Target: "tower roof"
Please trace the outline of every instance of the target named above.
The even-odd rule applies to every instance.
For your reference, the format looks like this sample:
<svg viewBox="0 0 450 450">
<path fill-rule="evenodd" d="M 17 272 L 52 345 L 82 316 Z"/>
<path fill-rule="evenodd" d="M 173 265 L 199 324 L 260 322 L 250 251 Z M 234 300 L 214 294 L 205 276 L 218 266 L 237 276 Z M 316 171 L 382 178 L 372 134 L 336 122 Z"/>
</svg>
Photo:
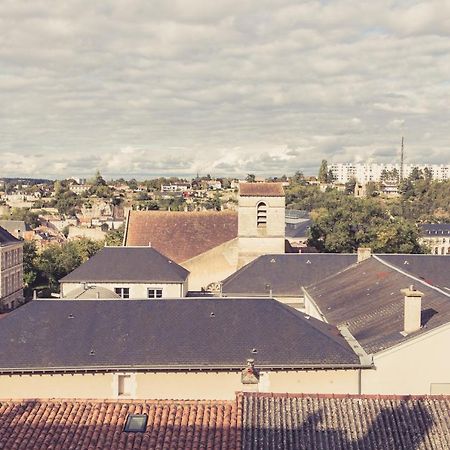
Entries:
<svg viewBox="0 0 450 450">
<path fill-rule="evenodd" d="M 282 183 L 240 183 L 239 188 L 239 192 L 240 196 L 261 197 L 284 197 L 285 193 L 283 188 Z"/>
</svg>

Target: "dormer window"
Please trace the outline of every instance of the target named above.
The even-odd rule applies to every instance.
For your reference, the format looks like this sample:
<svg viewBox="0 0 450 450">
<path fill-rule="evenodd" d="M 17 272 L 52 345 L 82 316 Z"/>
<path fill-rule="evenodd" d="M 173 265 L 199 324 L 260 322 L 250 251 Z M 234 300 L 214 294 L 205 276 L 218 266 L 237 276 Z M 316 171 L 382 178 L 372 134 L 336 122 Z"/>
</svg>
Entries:
<svg viewBox="0 0 450 450">
<path fill-rule="evenodd" d="M 262 202 L 259 202 L 257 206 L 257 227 L 260 228 L 266 228 L 267 224 L 267 207 L 266 203 Z"/>
</svg>

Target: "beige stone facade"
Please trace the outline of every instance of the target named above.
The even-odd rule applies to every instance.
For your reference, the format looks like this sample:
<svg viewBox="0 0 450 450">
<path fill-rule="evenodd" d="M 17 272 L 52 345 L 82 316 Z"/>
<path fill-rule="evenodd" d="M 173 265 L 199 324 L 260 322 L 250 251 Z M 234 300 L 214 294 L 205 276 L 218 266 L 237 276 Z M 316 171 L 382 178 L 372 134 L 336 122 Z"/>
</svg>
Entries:
<svg viewBox="0 0 450 450">
<path fill-rule="evenodd" d="M 237 391 L 305 393 L 359 394 L 360 372 L 367 369 L 323 370 L 261 371 L 259 385 L 242 385 L 240 371 L 204 372 L 193 371 L 125 372 L 120 371 L 104 373 L 95 373 L 29 374 L 0 375 L 0 398 L 94 398 L 115 399 L 119 398 L 132 399 L 187 399 L 191 398 L 214 399 L 233 399 Z"/>
<path fill-rule="evenodd" d="M 23 302 L 23 242 L 16 242 L 14 243 L 9 243 L 6 245 L 0 245 L 0 310 L 7 311 L 15 308 Z"/>
</svg>

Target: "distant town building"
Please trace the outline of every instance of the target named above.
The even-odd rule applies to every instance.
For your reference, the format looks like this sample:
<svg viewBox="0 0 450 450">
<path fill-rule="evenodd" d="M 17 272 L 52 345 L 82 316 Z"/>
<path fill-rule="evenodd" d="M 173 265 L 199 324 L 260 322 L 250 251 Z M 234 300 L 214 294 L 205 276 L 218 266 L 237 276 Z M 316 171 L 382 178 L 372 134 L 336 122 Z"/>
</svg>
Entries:
<svg viewBox="0 0 450 450">
<path fill-rule="evenodd" d="M 378 182 L 382 181 L 383 173 L 395 171 L 400 176 L 400 164 L 364 163 L 335 163 L 329 165 L 329 169 L 333 175 L 335 183 L 345 183 L 354 180 L 360 183 L 374 182 Z M 450 179 L 450 165 L 424 164 L 404 164 L 403 177 L 406 178 L 410 175 L 414 168 L 424 171 L 426 168 L 430 171 L 433 180 L 442 181 Z"/>
<path fill-rule="evenodd" d="M 6 311 L 14 309 L 23 302 L 23 242 L 16 238 L 3 228 L 0 227 L 0 311 Z"/>
<path fill-rule="evenodd" d="M 420 243 L 425 245 L 430 248 L 432 254 L 441 255 L 445 255 L 450 254 L 450 224 L 422 224 L 420 227 L 421 232 L 420 235 Z"/>
<path fill-rule="evenodd" d="M 190 189 L 191 187 L 190 183 L 183 183 L 179 182 L 177 183 L 173 183 L 166 185 L 161 185 L 161 192 L 182 192 Z"/>
</svg>

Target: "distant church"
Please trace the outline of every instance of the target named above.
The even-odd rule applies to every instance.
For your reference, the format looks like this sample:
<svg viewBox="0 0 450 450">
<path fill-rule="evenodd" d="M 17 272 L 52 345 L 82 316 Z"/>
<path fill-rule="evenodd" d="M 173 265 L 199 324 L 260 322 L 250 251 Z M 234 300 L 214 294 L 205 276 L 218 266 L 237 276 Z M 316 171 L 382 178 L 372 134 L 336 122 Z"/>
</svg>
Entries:
<svg viewBox="0 0 450 450">
<path fill-rule="evenodd" d="M 239 195 L 238 212 L 230 211 L 173 212 L 163 211 L 130 211 L 127 218 L 124 240 L 124 246 L 151 246 L 190 271 L 189 290 L 199 290 L 213 287 L 219 289 L 218 282 L 261 255 L 285 253 L 286 244 L 285 235 L 285 194 L 281 183 L 241 183 L 239 187 Z"/>
</svg>

